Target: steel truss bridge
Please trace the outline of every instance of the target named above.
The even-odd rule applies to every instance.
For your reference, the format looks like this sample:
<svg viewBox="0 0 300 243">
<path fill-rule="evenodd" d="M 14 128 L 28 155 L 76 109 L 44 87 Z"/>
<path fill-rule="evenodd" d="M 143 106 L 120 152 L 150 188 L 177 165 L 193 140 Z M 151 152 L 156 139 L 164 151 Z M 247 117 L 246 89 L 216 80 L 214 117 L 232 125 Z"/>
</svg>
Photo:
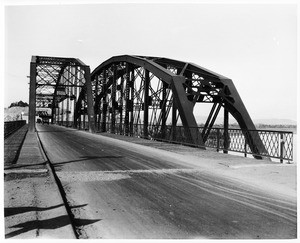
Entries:
<svg viewBox="0 0 300 243">
<path fill-rule="evenodd" d="M 236 151 L 242 150 L 246 153 L 252 153 L 255 158 L 272 157 L 292 160 L 292 133 L 277 134 L 279 141 L 285 140 L 285 144 L 280 144 L 266 131 L 257 131 L 232 80 L 195 64 L 166 58 L 143 56 L 137 56 L 123 55 L 110 58 L 101 64 L 91 73 L 90 67 L 78 59 L 72 58 L 33 56 L 30 65 L 29 131 L 35 131 L 36 114 L 43 111 L 44 117 L 50 118 L 52 123 L 60 124 L 80 129 L 87 129 L 91 132 L 106 132 L 117 133 L 129 136 L 135 136 L 166 141 L 178 142 L 195 146 L 202 148 L 211 147 L 222 149 L 226 152 L 233 147 L 240 147 Z M 211 103 L 211 109 L 204 126 L 199 128 L 193 112 L 195 105 L 200 103 Z M 223 112 L 224 127 L 218 130 L 213 126 L 222 108 Z M 234 117 L 241 129 L 228 129 L 229 113 Z"/>
</svg>

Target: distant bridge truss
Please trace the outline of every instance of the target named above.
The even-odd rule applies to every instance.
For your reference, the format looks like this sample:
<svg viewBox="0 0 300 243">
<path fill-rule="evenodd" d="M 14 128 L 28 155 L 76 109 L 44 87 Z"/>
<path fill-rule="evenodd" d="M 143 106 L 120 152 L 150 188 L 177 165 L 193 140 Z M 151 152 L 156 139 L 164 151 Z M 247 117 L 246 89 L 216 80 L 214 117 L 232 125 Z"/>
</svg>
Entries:
<svg viewBox="0 0 300 243">
<path fill-rule="evenodd" d="M 129 136 L 137 136 L 164 140 L 177 139 L 194 144 L 199 147 L 205 148 L 205 143 L 209 137 L 221 109 L 224 111 L 224 130 L 223 137 L 225 151 L 228 146 L 228 115 L 231 114 L 236 120 L 243 132 L 245 141 L 255 155 L 267 155 L 267 152 L 243 103 L 233 83 L 230 79 L 194 64 L 166 58 L 124 55 L 110 58 L 101 64 L 90 74 L 90 68 L 78 59 L 50 57 L 33 56 L 31 63 L 30 86 L 30 129 L 35 130 L 35 113 L 37 107 L 51 108 L 51 122 L 79 128 L 88 128 L 90 132 L 107 132 L 118 133 Z M 203 128 L 199 130 L 193 111 L 196 103 L 211 103 L 211 109 Z M 183 131 L 180 138 L 175 138 L 179 134 L 177 130 L 178 125 L 182 125 Z"/>
<path fill-rule="evenodd" d="M 89 107 L 89 119 L 91 122 L 91 129 L 93 126 L 93 104 L 92 89 L 90 79 L 90 68 L 78 59 L 72 58 L 51 57 L 39 56 L 33 56 L 30 65 L 30 86 L 29 109 L 29 131 L 35 131 L 35 116 L 41 114 L 41 110 L 51 110 L 49 111 L 43 111 L 51 114 L 51 123 L 58 123 L 61 121 L 72 122 L 76 126 L 78 119 L 71 118 L 71 114 L 76 114 L 84 112 L 75 108 L 78 107 L 78 98 L 84 89 L 85 99 L 80 99 L 80 102 L 85 102 L 84 107 Z"/>
</svg>

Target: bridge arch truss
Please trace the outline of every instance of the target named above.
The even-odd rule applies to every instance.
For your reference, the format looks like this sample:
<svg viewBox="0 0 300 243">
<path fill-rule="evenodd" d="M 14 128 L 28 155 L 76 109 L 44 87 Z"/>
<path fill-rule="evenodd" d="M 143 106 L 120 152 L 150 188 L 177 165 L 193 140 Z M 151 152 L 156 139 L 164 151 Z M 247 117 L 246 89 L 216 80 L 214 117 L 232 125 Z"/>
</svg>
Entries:
<svg viewBox="0 0 300 243">
<path fill-rule="evenodd" d="M 97 129 L 103 132 L 109 131 L 113 133 L 117 132 L 126 135 L 132 135 L 150 138 L 170 139 L 176 137 L 176 126 L 181 123 L 184 128 L 184 138 L 203 148 L 221 108 L 224 110 L 224 125 L 228 130 L 228 113 L 233 116 L 244 131 L 244 135 L 252 151 L 257 154 L 261 154 L 266 151 L 258 136 L 245 132 L 249 130 L 256 130 L 254 125 L 232 81 L 228 78 L 194 64 L 166 58 L 124 55 L 113 57 L 101 64 L 92 72 L 91 77 L 95 101 L 94 111 Z M 211 103 L 212 107 L 203 130 L 199 131 L 193 110 L 197 103 Z"/>
<path fill-rule="evenodd" d="M 80 129 L 88 120 L 88 128 L 91 133 L 95 131 L 117 133 L 125 135 L 165 140 L 174 140 L 178 134 L 177 126 L 182 124 L 184 132 L 180 139 L 203 148 L 222 107 L 224 111 L 224 144 L 227 140 L 228 120 L 229 113 L 233 116 L 242 130 L 246 141 L 253 154 L 267 154 L 266 150 L 259 136 L 254 132 L 248 132 L 256 129 L 231 79 L 194 64 L 166 58 L 143 56 L 122 55 L 110 58 L 101 64 L 90 74 L 90 68 L 78 59 L 70 58 L 39 57 L 34 55 L 31 64 L 30 87 L 30 128 L 34 130 L 35 107 L 42 106 L 52 107 L 51 118 L 53 123 L 64 123 Z M 194 106 L 199 103 L 208 103 L 212 105 L 203 129 L 199 130 L 194 114 Z M 68 113 L 73 113 L 70 119 Z"/>
</svg>

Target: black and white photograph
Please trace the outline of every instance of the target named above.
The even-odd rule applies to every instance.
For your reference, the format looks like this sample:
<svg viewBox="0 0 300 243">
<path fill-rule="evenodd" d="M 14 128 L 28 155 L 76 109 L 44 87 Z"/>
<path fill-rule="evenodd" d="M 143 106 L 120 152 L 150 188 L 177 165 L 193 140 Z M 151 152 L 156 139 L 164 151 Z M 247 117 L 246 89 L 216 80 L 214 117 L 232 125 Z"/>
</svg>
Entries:
<svg viewBox="0 0 300 243">
<path fill-rule="evenodd" d="M 2 15 L 1 104 L 3 157 L 1 236 L 2 240 L 76 240 L 80 239 L 173 241 L 274 240 L 292 243 L 298 241 L 297 194 L 297 130 L 299 93 L 298 72 L 299 3 L 295 0 L 230 1 L 174 0 L 153 1 L 57 0 L 3 0 L 1 6 Z"/>
</svg>

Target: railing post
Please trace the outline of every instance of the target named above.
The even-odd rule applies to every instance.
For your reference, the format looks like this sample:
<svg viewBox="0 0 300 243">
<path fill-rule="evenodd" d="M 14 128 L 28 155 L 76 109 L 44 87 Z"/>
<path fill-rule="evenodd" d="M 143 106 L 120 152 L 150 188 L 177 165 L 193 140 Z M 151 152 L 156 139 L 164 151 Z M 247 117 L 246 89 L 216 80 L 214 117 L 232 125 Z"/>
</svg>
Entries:
<svg viewBox="0 0 300 243">
<path fill-rule="evenodd" d="M 220 144 L 220 128 L 216 128 L 217 130 L 217 152 L 219 152 Z"/>
<path fill-rule="evenodd" d="M 229 113 L 227 109 L 226 108 L 225 106 L 224 111 L 224 148 L 223 152 L 227 154 L 228 153 L 229 145 L 229 136 L 228 132 L 229 122 L 229 116 L 228 118 Z"/>
<path fill-rule="evenodd" d="M 283 163 L 283 159 L 284 147 L 284 142 L 283 133 L 280 133 L 280 163 Z"/>
<path fill-rule="evenodd" d="M 244 157 L 247 157 L 247 142 L 245 137 L 244 151 Z"/>
</svg>

